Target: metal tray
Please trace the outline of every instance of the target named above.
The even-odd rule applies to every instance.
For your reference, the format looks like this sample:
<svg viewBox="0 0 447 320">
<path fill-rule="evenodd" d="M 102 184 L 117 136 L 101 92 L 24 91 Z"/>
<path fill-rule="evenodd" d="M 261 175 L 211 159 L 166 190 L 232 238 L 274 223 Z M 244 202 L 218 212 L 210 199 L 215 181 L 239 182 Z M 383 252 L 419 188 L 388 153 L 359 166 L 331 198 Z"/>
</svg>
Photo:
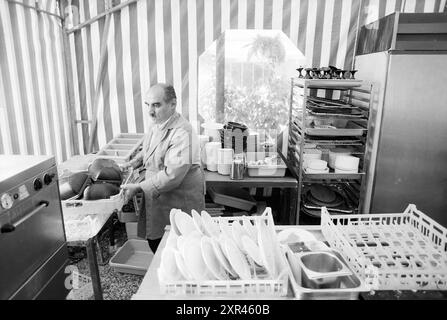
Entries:
<svg viewBox="0 0 447 320">
<path fill-rule="evenodd" d="M 364 133 L 367 129 L 354 122 L 349 122 L 347 128 L 343 129 L 338 129 L 328 128 L 330 129 L 322 128 L 306 128 L 305 133 L 312 136 L 335 137 L 347 137 L 351 136 L 354 137 L 359 136 L 363 136 Z"/>
</svg>

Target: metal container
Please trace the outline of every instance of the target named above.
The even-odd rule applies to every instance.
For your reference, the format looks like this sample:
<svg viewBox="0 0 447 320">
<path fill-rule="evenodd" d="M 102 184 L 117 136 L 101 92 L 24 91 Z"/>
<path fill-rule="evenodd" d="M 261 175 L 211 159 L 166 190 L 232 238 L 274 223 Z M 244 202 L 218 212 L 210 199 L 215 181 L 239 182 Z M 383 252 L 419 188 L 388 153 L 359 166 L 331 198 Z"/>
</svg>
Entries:
<svg viewBox="0 0 447 320">
<path fill-rule="evenodd" d="M 235 180 L 240 180 L 244 179 L 245 165 L 244 160 L 240 158 L 235 158 L 232 163 L 231 165 L 230 174 L 230 179 Z"/>
<path fill-rule="evenodd" d="M 302 284 L 304 288 L 320 289 L 339 288 L 341 283 L 341 277 L 352 274 L 349 270 L 348 270 L 338 258 L 330 253 L 324 252 L 313 252 L 309 253 L 305 253 L 299 257 L 302 271 L 301 278 L 302 276 Z"/>
<path fill-rule="evenodd" d="M 351 275 L 347 276 L 339 276 L 330 282 L 326 279 L 327 282 L 319 287 L 315 287 L 319 284 L 313 280 L 310 282 L 301 266 L 299 256 L 287 247 L 285 247 L 285 253 L 287 258 L 289 270 L 289 279 L 296 299 L 303 300 L 356 300 L 361 292 L 365 292 L 369 291 L 364 282 L 359 278 L 348 268 L 351 272 Z M 326 258 L 313 258 L 306 262 L 308 266 L 317 268 Z M 325 262 L 329 262 L 329 268 L 325 267 L 320 268 L 321 272 L 325 268 L 328 270 L 333 270 L 337 268 L 336 260 L 331 261 L 328 260 Z M 335 249 L 328 252 L 337 258 L 346 266 L 345 262 L 341 255 Z"/>
</svg>

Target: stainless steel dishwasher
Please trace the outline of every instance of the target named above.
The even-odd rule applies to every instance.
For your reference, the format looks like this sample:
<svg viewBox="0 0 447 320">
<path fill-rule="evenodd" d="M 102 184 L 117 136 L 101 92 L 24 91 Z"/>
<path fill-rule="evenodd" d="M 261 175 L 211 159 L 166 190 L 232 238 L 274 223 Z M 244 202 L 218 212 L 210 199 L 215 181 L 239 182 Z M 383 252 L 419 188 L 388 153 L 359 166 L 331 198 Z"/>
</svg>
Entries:
<svg viewBox="0 0 447 320">
<path fill-rule="evenodd" d="M 65 299 L 68 293 L 65 282 L 69 274 L 65 274 L 65 268 L 68 263 L 68 255 L 57 178 L 57 170 L 54 157 L 44 156 L 2 156 L 0 158 L 0 300 L 11 299 Z"/>
</svg>

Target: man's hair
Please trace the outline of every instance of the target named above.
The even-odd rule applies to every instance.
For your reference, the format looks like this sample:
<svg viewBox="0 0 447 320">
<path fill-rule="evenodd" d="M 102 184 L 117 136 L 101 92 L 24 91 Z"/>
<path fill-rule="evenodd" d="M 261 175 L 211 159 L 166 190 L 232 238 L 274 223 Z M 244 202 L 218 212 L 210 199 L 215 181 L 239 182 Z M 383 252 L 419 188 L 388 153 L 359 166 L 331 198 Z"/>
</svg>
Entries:
<svg viewBox="0 0 447 320">
<path fill-rule="evenodd" d="M 164 98 L 165 102 L 169 103 L 170 102 L 175 99 L 176 99 L 176 94 L 175 90 L 173 86 L 169 84 L 159 84 L 163 87 L 164 91 Z"/>
</svg>

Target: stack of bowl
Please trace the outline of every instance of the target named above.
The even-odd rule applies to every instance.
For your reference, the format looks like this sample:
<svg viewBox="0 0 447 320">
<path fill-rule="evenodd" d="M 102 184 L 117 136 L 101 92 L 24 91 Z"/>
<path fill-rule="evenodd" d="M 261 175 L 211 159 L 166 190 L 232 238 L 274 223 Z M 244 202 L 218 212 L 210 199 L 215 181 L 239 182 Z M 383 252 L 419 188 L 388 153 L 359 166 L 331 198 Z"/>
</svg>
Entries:
<svg viewBox="0 0 447 320">
<path fill-rule="evenodd" d="M 358 173 L 359 169 L 359 163 L 360 159 L 356 157 L 343 155 L 344 156 L 337 156 L 335 160 L 335 173 L 346 174 L 353 174 Z"/>
<path fill-rule="evenodd" d="M 305 172 L 309 174 L 322 174 L 329 173 L 329 169 L 327 166 L 327 162 L 323 160 L 319 160 L 315 159 L 313 160 L 309 160 L 307 163 L 307 167 L 305 168 Z"/>
<path fill-rule="evenodd" d="M 307 168 L 310 161 L 317 160 L 321 160 L 322 156 L 322 151 L 318 149 L 304 149 L 303 154 L 303 166 L 305 170 Z"/>
<path fill-rule="evenodd" d="M 330 149 L 329 154 L 329 167 L 333 169 L 335 169 L 335 161 L 338 156 L 350 156 L 354 150 L 354 149 L 347 147 L 340 147 L 336 148 Z"/>
</svg>

